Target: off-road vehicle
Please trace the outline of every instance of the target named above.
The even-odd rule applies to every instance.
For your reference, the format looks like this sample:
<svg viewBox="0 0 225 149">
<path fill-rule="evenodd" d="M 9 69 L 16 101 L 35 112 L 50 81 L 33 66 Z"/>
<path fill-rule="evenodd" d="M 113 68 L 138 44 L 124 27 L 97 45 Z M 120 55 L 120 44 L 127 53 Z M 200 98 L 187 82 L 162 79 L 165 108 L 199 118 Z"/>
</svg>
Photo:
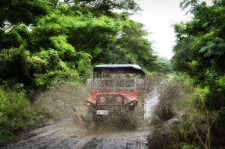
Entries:
<svg viewBox="0 0 225 149">
<path fill-rule="evenodd" d="M 144 84 L 144 80 L 145 74 L 141 67 L 137 65 L 133 65 L 127 64 L 119 65 L 96 65 L 93 70 L 93 81 L 89 80 L 87 81 L 88 85 L 92 88 L 92 96 L 84 101 L 84 104 L 88 107 L 87 112 L 85 118 L 87 127 L 91 127 L 91 123 L 94 122 L 96 126 L 106 119 L 112 119 L 117 121 L 122 125 L 126 125 L 126 123 L 121 123 L 123 121 L 128 121 L 132 126 L 136 127 L 138 123 L 142 122 L 144 115 L 144 103 L 145 99 Z"/>
</svg>

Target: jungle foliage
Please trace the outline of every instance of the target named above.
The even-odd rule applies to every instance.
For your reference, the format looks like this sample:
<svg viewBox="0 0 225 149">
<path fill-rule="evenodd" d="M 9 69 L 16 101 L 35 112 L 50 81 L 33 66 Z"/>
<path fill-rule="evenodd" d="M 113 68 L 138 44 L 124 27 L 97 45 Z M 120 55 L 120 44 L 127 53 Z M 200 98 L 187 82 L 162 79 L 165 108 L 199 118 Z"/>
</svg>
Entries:
<svg viewBox="0 0 225 149">
<path fill-rule="evenodd" d="M 33 90 L 43 90 L 49 87 L 51 83 L 55 78 L 62 79 L 67 79 L 75 81 L 81 81 L 90 76 L 92 66 L 101 63 L 134 63 L 139 64 L 148 71 L 163 71 L 165 63 L 158 61 L 153 51 L 151 43 L 145 38 L 148 33 L 143 29 L 143 25 L 137 22 L 130 20 L 129 16 L 134 12 L 140 10 L 139 6 L 132 0 L 125 1 L 121 0 L 112 1 L 100 0 L 96 1 L 90 0 L 67 0 L 63 1 L 55 0 L 25 0 L 21 2 L 16 0 L 5 1 L 3 0 L 0 7 L 1 16 L 0 25 L 0 81 L 2 86 L 6 87 L 19 86 L 32 93 Z M 113 10 L 120 10 L 120 13 Z"/>
<path fill-rule="evenodd" d="M 207 148 L 213 147 L 218 148 L 222 146 L 224 147 L 225 131 L 224 127 L 225 121 L 225 52 L 225 0 L 214 0 L 212 6 L 207 5 L 205 2 L 201 2 L 194 0 L 185 0 L 180 4 L 183 9 L 191 7 L 189 12 L 193 14 L 193 17 L 191 21 L 184 23 L 175 24 L 174 27 L 176 34 L 177 39 L 176 44 L 173 50 L 174 54 L 172 61 L 173 67 L 176 71 L 184 73 L 189 76 L 195 87 L 201 88 L 202 92 L 202 98 L 198 98 L 200 103 L 207 107 L 205 107 L 209 112 L 208 119 L 212 125 L 210 130 L 211 132 L 209 139 L 211 136 L 211 140 L 206 140 L 206 146 L 202 147 Z M 199 128 L 200 127 L 207 123 L 207 119 L 198 124 Z M 204 102 L 202 104 L 199 99 L 203 99 Z M 204 132 L 201 137 L 204 137 Z"/>
</svg>

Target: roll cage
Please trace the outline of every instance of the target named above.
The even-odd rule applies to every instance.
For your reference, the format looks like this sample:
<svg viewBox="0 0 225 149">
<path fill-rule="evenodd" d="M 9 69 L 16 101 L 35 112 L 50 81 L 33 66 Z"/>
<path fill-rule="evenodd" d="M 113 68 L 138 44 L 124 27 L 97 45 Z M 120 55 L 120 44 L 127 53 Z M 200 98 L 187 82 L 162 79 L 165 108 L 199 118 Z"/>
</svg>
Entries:
<svg viewBox="0 0 225 149">
<path fill-rule="evenodd" d="M 96 78 L 107 78 L 107 75 L 110 74 L 117 73 L 130 74 L 134 74 L 138 75 L 142 80 L 145 76 L 145 73 L 139 65 L 125 64 L 116 64 L 112 65 L 96 65 L 93 70 L 93 76 L 94 80 Z"/>
</svg>

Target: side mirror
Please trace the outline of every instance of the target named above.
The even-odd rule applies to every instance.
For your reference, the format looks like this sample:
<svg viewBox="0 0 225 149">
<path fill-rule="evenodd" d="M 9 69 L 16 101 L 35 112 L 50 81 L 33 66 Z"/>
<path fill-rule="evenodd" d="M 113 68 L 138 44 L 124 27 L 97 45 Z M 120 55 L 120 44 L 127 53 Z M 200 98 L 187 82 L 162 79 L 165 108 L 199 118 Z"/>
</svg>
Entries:
<svg viewBox="0 0 225 149">
<path fill-rule="evenodd" d="M 91 79 L 87 79 L 87 86 L 90 87 L 92 86 L 92 80 Z"/>
</svg>

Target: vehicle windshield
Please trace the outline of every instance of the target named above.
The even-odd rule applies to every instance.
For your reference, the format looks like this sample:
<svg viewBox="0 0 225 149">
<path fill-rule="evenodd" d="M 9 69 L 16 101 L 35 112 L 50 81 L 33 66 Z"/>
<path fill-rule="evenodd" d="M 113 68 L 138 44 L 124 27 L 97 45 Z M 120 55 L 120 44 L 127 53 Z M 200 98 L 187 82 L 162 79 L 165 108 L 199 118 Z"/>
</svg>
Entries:
<svg viewBox="0 0 225 149">
<path fill-rule="evenodd" d="M 99 79 L 95 79 L 95 85 L 94 87 L 98 89 L 110 89 L 117 88 L 115 89 L 122 88 L 136 88 L 136 81 L 135 77 L 134 79 L 129 78 L 117 79 L 107 78 L 101 79 L 103 78 L 97 78 Z"/>
</svg>

